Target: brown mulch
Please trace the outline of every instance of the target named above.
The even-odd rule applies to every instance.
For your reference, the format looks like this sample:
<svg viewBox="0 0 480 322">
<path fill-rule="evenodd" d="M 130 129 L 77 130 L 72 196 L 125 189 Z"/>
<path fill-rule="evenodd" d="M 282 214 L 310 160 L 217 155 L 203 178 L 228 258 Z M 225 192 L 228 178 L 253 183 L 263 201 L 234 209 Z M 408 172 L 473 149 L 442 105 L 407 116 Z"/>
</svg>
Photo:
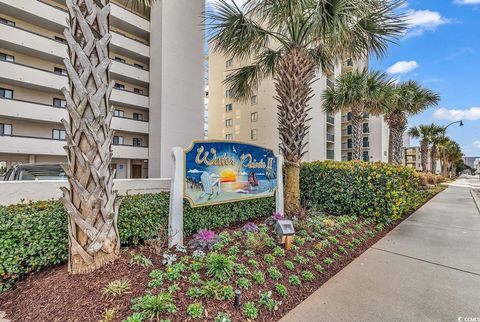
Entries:
<svg viewBox="0 0 480 322">
<path fill-rule="evenodd" d="M 66 265 L 48 268 L 38 273 L 33 274 L 17 284 L 16 289 L 0 294 L 0 311 L 5 311 L 7 318 L 13 321 L 98 321 L 102 319 L 106 309 L 116 309 L 115 321 L 120 321 L 133 313 L 130 309 L 132 299 L 144 294 L 146 290 L 151 290 L 155 295 L 159 290 L 146 287 L 150 279 L 148 275 L 151 270 L 164 267 L 159 257 L 142 248 L 142 253 L 152 260 L 153 266 L 145 268 L 129 265 L 131 249 L 122 249 L 121 256 L 116 262 L 87 275 L 68 275 Z M 301 265 L 295 262 L 295 271 L 288 271 L 283 264 L 284 260 L 293 260 L 294 252 L 287 252 L 286 257 L 276 259 L 275 265 L 284 276 L 280 281 L 273 281 L 266 273 L 267 264 L 263 260 L 263 255 L 272 251 L 268 248 L 258 251 L 253 259 L 257 260 L 261 266 L 260 270 L 264 272 L 266 281 L 263 285 L 259 286 L 252 280 L 252 288 L 242 291 L 241 303 L 251 300 L 258 301 L 258 291 L 273 290 L 276 283 L 281 283 L 288 287 L 289 296 L 284 300 L 274 293 L 274 298 L 283 302 L 278 311 L 269 312 L 256 303 L 259 313 L 257 321 L 277 321 L 316 290 L 329 279 L 351 262 L 409 216 L 405 216 L 402 220 L 385 227 L 383 231 L 368 239 L 353 250 L 348 249 L 348 253 L 327 267 L 323 262 L 324 258 L 332 255 L 336 250 L 335 246 L 319 252 L 312 247 L 315 243 L 306 243 L 301 252 L 304 257 L 307 250 L 314 250 L 317 256 L 307 264 Z M 187 305 L 200 300 L 208 315 L 199 320 L 212 322 L 218 311 L 230 312 L 232 321 L 245 321 L 242 311 L 233 309 L 233 301 L 219 301 L 211 299 L 193 300 L 185 295 L 191 285 L 186 279 L 181 279 L 175 282 L 166 282 L 158 289 L 165 290 L 167 286 L 176 283 L 181 287 L 175 295 L 175 304 L 179 310 L 176 314 L 165 316 L 173 321 L 190 321 L 186 311 Z M 102 294 L 102 288 L 112 280 L 129 279 L 131 283 L 131 290 L 117 297 L 105 298 Z M 309 270 L 315 273 L 315 280 L 310 283 L 303 281 L 300 286 L 292 287 L 288 282 L 288 276 L 294 274 L 300 277 L 303 270 Z M 369 224 L 350 235 L 341 237 L 337 246 L 344 245 L 353 238 L 363 236 L 366 230 L 374 230 L 374 224 Z M 246 265 L 249 258 L 243 256 L 243 247 L 237 261 Z M 314 267 L 319 262 L 326 270 L 321 274 L 317 273 Z M 239 224 L 226 230 L 232 231 L 243 225 Z M 201 273 L 203 280 L 207 280 L 205 273 Z M 355 223 L 338 230 L 343 231 Z M 223 250 L 226 251 L 231 244 Z M 336 235 L 336 231 L 330 235 Z"/>
</svg>

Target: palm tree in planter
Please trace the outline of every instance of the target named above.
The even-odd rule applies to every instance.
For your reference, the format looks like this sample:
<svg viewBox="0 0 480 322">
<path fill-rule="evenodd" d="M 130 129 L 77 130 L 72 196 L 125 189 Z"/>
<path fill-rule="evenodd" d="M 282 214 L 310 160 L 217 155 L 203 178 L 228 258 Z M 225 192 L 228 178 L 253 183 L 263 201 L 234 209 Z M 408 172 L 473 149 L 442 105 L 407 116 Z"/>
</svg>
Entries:
<svg viewBox="0 0 480 322">
<path fill-rule="evenodd" d="M 411 128 L 408 133 L 413 138 L 420 139 L 420 148 L 422 169 L 425 173 L 429 170 L 427 166 L 427 161 L 429 154 L 430 145 L 433 139 L 433 138 L 443 129 L 433 123 L 430 125 L 420 125 L 416 127 Z"/>
<path fill-rule="evenodd" d="M 110 14 L 109 0 L 66 0 L 69 13 L 69 25 L 64 32 L 68 45 L 68 57 L 64 61 L 69 77 L 69 88 L 62 89 L 67 102 L 69 121 L 63 120 L 67 135 L 67 144 L 66 149 L 68 163 L 63 166 L 69 181 L 69 189 L 63 188 L 62 201 L 68 214 L 69 259 L 67 268 L 71 274 L 88 273 L 118 258 L 120 243 L 117 222 L 119 204 L 116 193 L 113 189 L 114 172 L 111 168 L 113 131 L 110 126 L 113 113 L 109 100 L 113 85 L 109 73 L 111 63 L 109 45 L 111 38 L 109 22 Z M 150 6 L 153 0 L 133 0 L 132 4 L 139 6 Z"/>
<path fill-rule="evenodd" d="M 408 117 L 419 113 L 430 107 L 438 104 L 440 97 L 437 93 L 423 87 L 417 81 L 409 81 L 399 85 L 391 83 L 385 86 L 384 100 L 380 110 L 375 112 L 385 114 L 385 119 L 389 127 L 389 163 L 403 164 L 403 159 L 404 143 L 403 139 L 407 126 Z"/>
<path fill-rule="evenodd" d="M 353 72 L 340 75 L 337 79 L 333 88 L 327 88 L 323 94 L 323 108 L 326 113 L 336 113 L 346 109 L 350 109 L 352 116 L 352 160 L 362 160 L 362 139 L 364 116 L 366 112 L 379 110 L 382 103 L 384 87 L 390 82 L 387 78 L 387 74 L 377 71 L 369 72 L 366 68 L 362 70 L 354 70 Z"/>
<path fill-rule="evenodd" d="M 312 85 L 318 73 L 330 71 L 335 62 L 335 58 L 345 58 L 362 59 L 372 52 L 383 57 L 390 39 L 401 36 L 405 28 L 402 16 L 394 10 L 403 4 L 403 0 L 372 0 L 368 1 L 346 0 L 248 0 L 244 6 L 240 7 L 230 1 L 220 0 L 213 8 L 205 13 L 205 23 L 210 36 L 210 43 L 214 50 L 242 63 L 243 67 L 233 71 L 225 82 L 233 98 L 237 100 L 248 100 L 254 93 L 262 79 L 273 77 L 278 105 L 278 126 L 281 150 L 285 159 L 285 212 L 289 215 L 298 213 L 300 208 L 299 166 L 303 155 L 307 152 L 305 138 L 309 131 L 309 102 L 313 95 Z"/>
</svg>

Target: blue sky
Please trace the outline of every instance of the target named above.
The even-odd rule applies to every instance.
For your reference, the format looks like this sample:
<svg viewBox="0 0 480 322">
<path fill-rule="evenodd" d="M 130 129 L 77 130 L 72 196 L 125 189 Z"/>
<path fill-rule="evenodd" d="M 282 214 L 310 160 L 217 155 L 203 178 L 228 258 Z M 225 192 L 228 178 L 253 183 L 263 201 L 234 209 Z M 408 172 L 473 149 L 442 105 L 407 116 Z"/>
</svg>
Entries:
<svg viewBox="0 0 480 322">
<path fill-rule="evenodd" d="M 461 128 L 457 125 L 453 125 L 448 128 L 447 135 L 461 144 L 464 154 L 468 156 L 480 156 L 480 0 L 411 0 L 404 9 L 409 16 L 410 28 L 405 37 L 398 41 L 398 45 L 391 45 L 386 56 L 380 61 L 374 58 L 370 60 L 370 68 L 389 71 L 392 77 L 398 78 L 400 82 L 414 79 L 431 89 L 436 91 L 441 95 L 442 99 L 438 107 L 432 108 L 417 116 L 413 117 L 409 120 L 409 126 L 434 122 L 441 125 L 445 125 L 455 120 L 464 119 L 465 126 Z M 418 143 L 412 140 L 412 145 Z"/>
</svg>

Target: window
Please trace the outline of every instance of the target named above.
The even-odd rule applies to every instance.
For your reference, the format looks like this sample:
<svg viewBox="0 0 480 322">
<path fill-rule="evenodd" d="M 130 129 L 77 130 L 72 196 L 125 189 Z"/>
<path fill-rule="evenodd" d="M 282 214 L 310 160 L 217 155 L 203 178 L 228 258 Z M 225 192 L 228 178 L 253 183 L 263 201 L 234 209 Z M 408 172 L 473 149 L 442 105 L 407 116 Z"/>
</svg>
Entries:
<svg viewBox="0 0 480 322">
<path fill-rule="evenodd" d="M 57 36 L 55 36 L 54 39 L 59 42 L 66 44 L 67 42 L 64 38 Z"/>
<path fill-rule="evenodd" d="M 6 173 L 7 167 L 7 162 L 5 161 L 0 161 L 0 175 L 4 175 Z"/>
<path fill-rule="evenodd" d="M 0 97 L 2 98 L 9 99 L 13 99 L 14 93 L 14 91 L 9 89 L 1 88 L 0 89 Z"/>
<path fill-rule="evenodd" d="M 0 123 L 0 135 L 3 136 L 8 136 L 12 135 L 12 126 L 13 125 L 9 124 Z"/>
<path fill-rule="evenodd" d="M 368 162 L 369 160 L 369 155 L 368 151 L 364 151 L 363 154 L 363 161 Z"/>
<path fill-rule="evenodd" d="M 53 98 L 53 106 L 59 108 L 66 108 L 66 100 L 58 98 Z"/>
<path fill-rule="evenodd" d="M 226 119 L 225 122 L 225 126 L 228 127 L 232 127 L 233 125 L 233 120 L 231 119 Z"/>
<path fill-rule="evenodd" d="M 0 18 L 0 23 L 12 26 L 15 26 L 15 22 L 2 18 Z"/>
<path fill-rule="evenodd" d="M 256 95 L 255 95 L 251 97 L 251 105 L 255 105 L 257 104 L 257 100 L 258 100 Z"/>
<path fill-rule="evenodd" d="M 226 68 L 229 68 L 233 66 L 233 59 L 228 59 L 226 62 Z"/>
<path fill-rule="evenodd" d="M 136 63 L 134 63 L 134 66 L 141 69 L 144 69 L 144 66 L 140 64 Z"/>
<path fill-rule="evenodd" d="M 352 152 L 348 152 L 347 155 L 347 160 L 350 161 L 352 160 Z"/>
<path fill-rule="evenodd" d="M 253 112 L 252 114 L 251 112 L 251 122 L 256 122 L 258 119 L 258 114 L 257 112 Z"/>
<path fill-rule="evenodd" d="M 226 112 L 231 112 L 233 110 L 233 106 L 232 104 L 228 104 L 226 105 L 225 106 Z"/>
<path fill-rule="evenodd" d="M 5 61 L 11 62 L 15 62 L 15 58 L 14 56 L 2 53 L 0 53 L 0 60 Z"/>
<path fill-rule="evenodd" d="M 124 84 L 116 83 L 115 82 L 114 86 L 116 89 L 120 89 L 124 90 L 125 89 L 125 85 Z"/>
<path fill-rule="evenodd" d="M 143 121 L 143 114 L 137 113 L 133 113 L 133 119 L 139 121 Z"/>
<path fill-rule="evenodd" d="M 124 117 L 124 111 L 122 110 L 114 110 L 114 116 L 117 117 Z"/>
<path fill-rule="evenodd" d="M 227 96 L 225 97 L 231 97 L 233 92 L 232 91 L 230 88 L 229 90 L 227 90 L 225 95 Z"/>
<path fill-rule="evenodd" d="M 349 125 L 347 127 L 347 133 L 348 135 L 352 134 L 352 127 L 353 126 Z"/>
<path fill-rule="evenodd" d="M 142 146 L 142 138 L 133 138 L 133 146 Z"/>
<path fill-rule="evenodd" d="M 66 139 L 66 132 L 65 130 L 53 129 L 52 132 L 52 139 L 54 140 L 58 140 L 65 141 Z"/>
<path fill-rule="evenodd" d="M 256 139 L 257 141 L 257 129 L 252 129 L 251 132 L 251 140 L 255 141 Z"/>
<path fill-rule="evenodd" d="M 369 133 L 369 128 L 368 123 L 364 123 L 363 126 L 363 133 Z"/>
<path fill-rule="evenodd" d="M 122 63 L 126 63 L 126 60 L 122 58 L 118 57 L 115 57 L 114 60 Z"/>
<path fill-rule="evenodd" d="M 113 145 L 123 145 L 124 143 L 124 137 L 120 136 L 114 136 L 113 139 Z"/>
<path fill-rule="evenodd" d="M 364 148 L 368 148 L 369 146 L 369 138 L 367 137 L 363 137 L 363 146 Z"/>
<path fill-rule="evenodd" d="M 67 76 L 68 75 L 66 70 L 62 68 L 56 67 L 54 67 L 54 72 L 55 74 Z"/>
<path fill-rule="evenodd" d="M 144 92 L 143 89 L 135 88 L 134 89 L 134 93 L 137 94 L 142 94 L 143 96 Z"/>
<path fill-rule="evenodd" d="M 231 134 L 226 134 L 225 137 L 226 140 L 232 140 L 233 139 L 233 135 Z"/>
<path fill-rule="evenodd" d="M 352 139 L 348 139 L 347 142 L 347 148 L 350 149 L 352 148 Z"/>
</svg>

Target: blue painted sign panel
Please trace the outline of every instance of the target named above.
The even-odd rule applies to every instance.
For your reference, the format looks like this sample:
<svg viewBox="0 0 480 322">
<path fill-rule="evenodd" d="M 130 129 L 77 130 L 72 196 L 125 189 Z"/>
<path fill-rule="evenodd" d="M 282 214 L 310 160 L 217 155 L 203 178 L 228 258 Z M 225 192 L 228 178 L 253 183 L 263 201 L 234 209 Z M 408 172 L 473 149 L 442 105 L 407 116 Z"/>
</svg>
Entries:
<svg viewBox="0 0 480 322">
<path fill-rule="evenodd" d="M 193 207 L 224 203 L 256 198 L 269 197 L 274 195 L 277 184 L 277 160 L 272 150 L 255 145 L 232 141 L 208 141 L 194 141 L 192 146 L 185 151 L 184 195 L 190 202 Z"/>
</svg>

